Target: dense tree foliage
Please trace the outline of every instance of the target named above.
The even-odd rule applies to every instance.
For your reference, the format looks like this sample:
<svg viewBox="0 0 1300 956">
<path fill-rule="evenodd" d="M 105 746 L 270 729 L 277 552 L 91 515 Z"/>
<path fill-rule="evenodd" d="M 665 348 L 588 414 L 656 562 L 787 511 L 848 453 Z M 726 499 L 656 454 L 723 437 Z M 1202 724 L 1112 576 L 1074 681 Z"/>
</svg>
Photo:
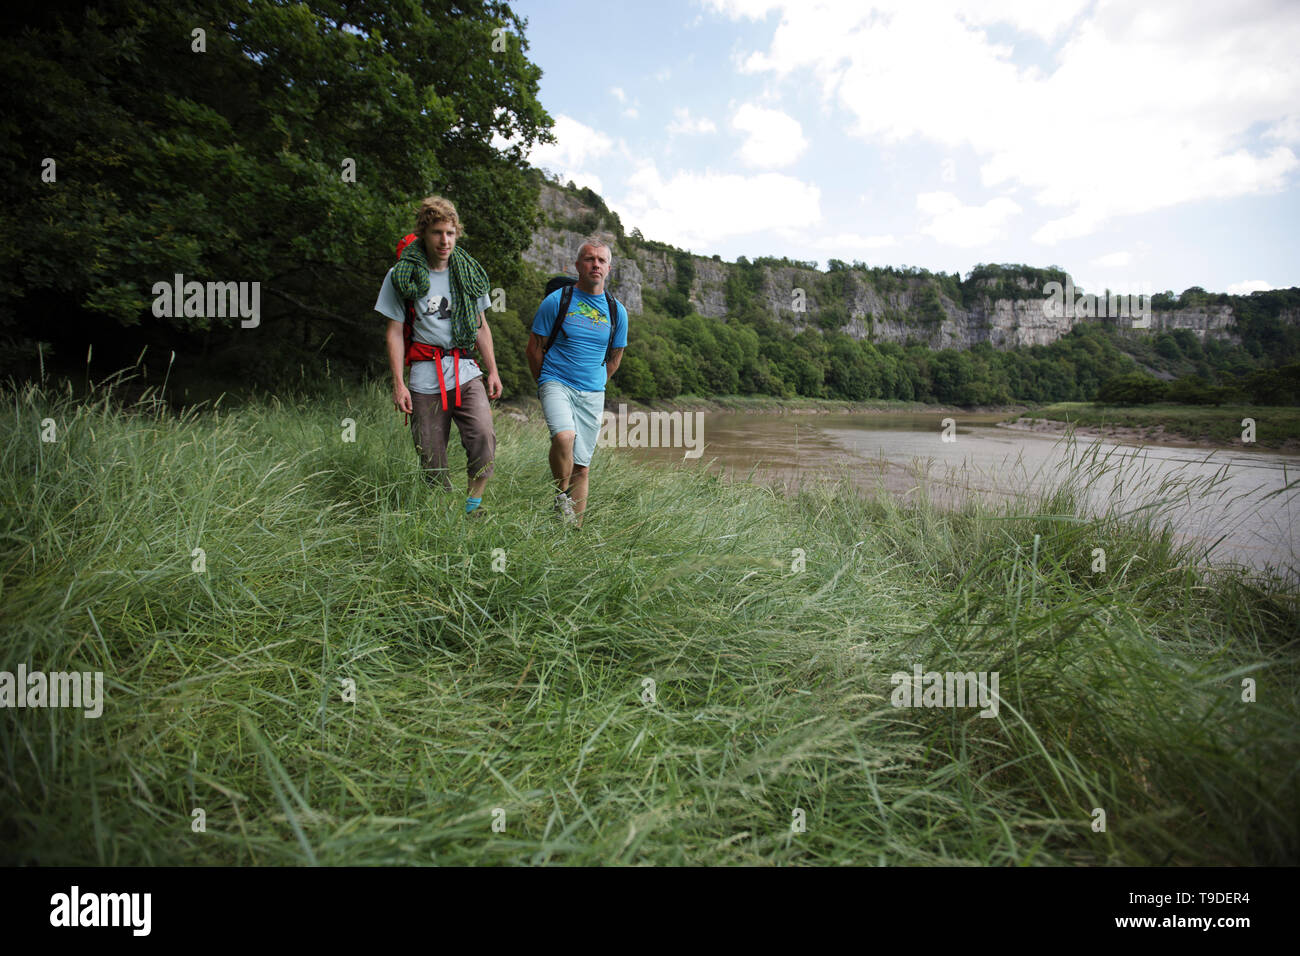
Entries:
<svg viewBox="0 0 1300 956">
<path fill-rule="evenodd" d="M 1166 383 L 1148 374 L 1140 372 L 1129 372 L 1109 379 L 1099 388 L 1095 399 L 1099 404 L 1126 405 L 1149 404 L 1166 398 L 1167 387 Z"/>
<path fill-rule="evenodd" d="M 0 43 L 0 73 L 7 91 L 0 155 L 0 330 L 11 358 L 30 356 L 34 339 L 53 344 L 55 352 L 83 357 L 87 342 L 133 354 L 146 342 L 271 382 L 309 356 L 352 360 L 359 351 L 383 354 L 373 303 L 397 238 L 412 229 L 419 198 L 438 192 L 456 201 L 468 231 L 463 246 L 484 263 L 495 286 L 520 278 L 519 257 L 534 227 L 539 179 L 528 171 L 522 154 L 552 123 L 536 98 L 540 70 L 524 57 L 523 23 L 505 3 L 396 0 L 186 0 L 162 5 L 136 0 L 105 0 L 89 5 L 45 2 L 21 22 L 7 21 Z M 261 327 L 240 330 L 239 319 L 153 315 L 153 284 L 176 274 L 188 280 L 261 283 Z M 500 150 L 490 145 L 495 135 L 518 145 Z"/>
</svg>

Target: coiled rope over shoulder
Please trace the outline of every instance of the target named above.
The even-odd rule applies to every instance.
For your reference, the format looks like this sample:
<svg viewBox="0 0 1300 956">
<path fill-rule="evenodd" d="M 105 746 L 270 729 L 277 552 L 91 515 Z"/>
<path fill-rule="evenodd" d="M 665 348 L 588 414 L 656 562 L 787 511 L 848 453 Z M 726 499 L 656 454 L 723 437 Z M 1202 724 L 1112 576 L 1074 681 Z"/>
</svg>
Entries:
<svg viewBox="0 0 1300 956">
<path fill-rule="evenodd" d="M 474 346 L 480 324 L 478 318 L 478 300 L 489 293 L 489 281 L 486 272 L 476 260 L 457 246 L 451 253 L 449 265 L 452 305 L 451 330 L 454 347 L 470 348 Z M 421 301 L 429 294 L 429 268 L 422 242 L 416 240 L 407 245 L 393 270 L 392 281 L 399 297 L 404 301 Z"/>
</svg>

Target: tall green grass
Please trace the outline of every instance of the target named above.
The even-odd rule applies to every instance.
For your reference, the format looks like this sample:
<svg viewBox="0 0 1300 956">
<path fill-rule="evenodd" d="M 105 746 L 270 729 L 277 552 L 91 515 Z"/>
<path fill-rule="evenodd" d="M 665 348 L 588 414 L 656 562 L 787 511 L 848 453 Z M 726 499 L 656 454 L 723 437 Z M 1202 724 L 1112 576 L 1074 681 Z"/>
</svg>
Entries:
<svg viewBox="0 0 1300 956">
<path fill-rule="evenodd" d="M 410 441 L 381 388 L 172 413 L 150 395 L 123 407 L 109 392 L 83 399 L 30 385 L 7 391 L 1 426 L 0 669 L 103 670 L 107 701 L 97 721 L 72 710 L 8 710 L 0 714 L 0 840 L 5 864 L 1293 864 L 1298 858 L 1297 594 L 1279 582 L 1200 572 L 1151 512 L 1080 519 L 1081 488 L 1103 465 L 1085 463 L 1042 499 L 999 505 L 973 500 L 957 512 L 853 490 L 849 482 L 788 498 L 699 469 L 653 469 L 603 449 L 595 459 L 586 527 L 566 528 L 552 515 L 544 426 L 497 415 L 499 462 L 484 499 L 490 515 L 467 520 L 461 494 L 436 493 L 420 482 Z M 917 662 L 927 671 L 998 671 L 1002 701 L 996 719 L 967 708 L 893 708 L 890 675 Z M 1092 573 L 1093 548 L 1107 549 L 1108 570 Z M 1257 681 L 1257 702 L 1242 702 L 1242 678 Z M 40 441 L 44 418 L 55 419 L 57 442 Z M 356 420 L 356 443 L 342 441 L 343 418 Z"/>
</svg>

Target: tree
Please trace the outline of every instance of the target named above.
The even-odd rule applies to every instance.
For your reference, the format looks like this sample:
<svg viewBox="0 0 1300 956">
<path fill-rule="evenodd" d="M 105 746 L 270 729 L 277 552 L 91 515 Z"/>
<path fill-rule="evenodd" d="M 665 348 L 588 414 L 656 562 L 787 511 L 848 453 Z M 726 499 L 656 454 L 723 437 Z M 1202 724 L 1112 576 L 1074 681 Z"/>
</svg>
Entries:
<svg viewBox="0 0 1300 956">
<path fill-rule="evenodd" d="M 880 383 L 878 370 L 867 361 L 867 357 L 857 342 L 843 334 L 830 335 L 829 367 L 826 377 L 826 384 L 832 396 L 857 401 L 880 396 Z"/>
<path fill-rule="evenodd" d="M 0 74 L 11 94 L 0 153 L 0 322 L 26 336 L 85 348 L 86 341 L 132 356 L 146 340 L 196 351 L 201 337 L 284 366 L 319 350 L 338 359 L 381 358 L 372 303 L 398 237 L 411 229 L 417 200 L 436 191 L 456 201 L 468 231 L 462 245 L 482 262 L 496 285 L 516 277 L 519 252 L 530 242 L 540 179 L 527 170 L 524 153 L 552 124 L 536 97 L 540 70 L 526 59 L 522 22 L 504 2 L 186 0 L 173 4 L 105 0 L 82 12 L 81 5 L 44 3 L 22 28 L 6 29 L 0 42 Z M 255 334 L 240 332 L 238 318 L 153 316 L 153 284 L 181 273 L 187 280 L 260 282 L 261 325 Z M 57 181 L 41 182 L 43 158 L 56 160 Z M 517 144 L 501 151 L 489 146 L 494 134 Z"/>
<path fill-rule="evenodd" d="M 1185 376 L 1169 383 L 1164 399 L 1173 403 L 1198 405 L 1207 404 L 1219 404 L 1214 389 L 1205 381 L 1195 376 Z"/>
<path fill-rule="evenodd" d="M 1148 404 L 1162 400 L 1166 391 L 1166 383 L 1144 373 L 1138 372 L 1130 372 L 1110 378 L 1101 386 L 1094 400 L 1097 404 L 1122 405 Z"/>
<path fill-rule="evenodd" d="M 1171 361 L 1179 361 L 1183 356 L 1178 342 L 1173 336 L 1166 332 L 1161 332 L 1155 337 L 1154 348 L 1157 354 Z"/>
<path fill-rule="evenodd" d="M 1243 378 L 1242 388 L 1249 396 L 1252 404 L 1269 405 L 1300 405 L 1300 363 L 1293 363 L 1276 369 L 1261 369 L 1251 372 Z"/>
<path fill-rule="evenodd" d="M 637 355 L 626 354 L 620 364 L 619 369 L 609 386 L 615 397 L 628 397 L 636 401 L 644 403 L 652 402 L 657 396 L 657 384 L 650 366 L 646 360 Z"/>
<path fill-rule="evenodd" d="M 1204 353 L 1200 340 L 1192 330 L 1182 328 L 1173 330 L 1170 334 L 1177 344 L 1179 349 L 1184 356 L 1194 360 L 1201 359 Z"/>
</svg>

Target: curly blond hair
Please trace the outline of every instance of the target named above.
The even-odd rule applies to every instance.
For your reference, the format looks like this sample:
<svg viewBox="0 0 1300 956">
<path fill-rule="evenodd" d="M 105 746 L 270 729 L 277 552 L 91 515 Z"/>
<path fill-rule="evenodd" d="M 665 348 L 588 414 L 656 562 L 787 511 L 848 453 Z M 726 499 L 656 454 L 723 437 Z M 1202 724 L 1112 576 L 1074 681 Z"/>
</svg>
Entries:
<svg viewBox="0 0 1300 956">
<path fill-rule="evenodd" d="M 422 237 L 429 227 L 439 222 L 449 222 L 456 227 L 457 238 L 463 237 L 465 233 L 460 221 L 455 207 L 451 201 L 439 196 L 430 196 L 422 200 L 416 219 L 416 234 Z"/>
</svg>

